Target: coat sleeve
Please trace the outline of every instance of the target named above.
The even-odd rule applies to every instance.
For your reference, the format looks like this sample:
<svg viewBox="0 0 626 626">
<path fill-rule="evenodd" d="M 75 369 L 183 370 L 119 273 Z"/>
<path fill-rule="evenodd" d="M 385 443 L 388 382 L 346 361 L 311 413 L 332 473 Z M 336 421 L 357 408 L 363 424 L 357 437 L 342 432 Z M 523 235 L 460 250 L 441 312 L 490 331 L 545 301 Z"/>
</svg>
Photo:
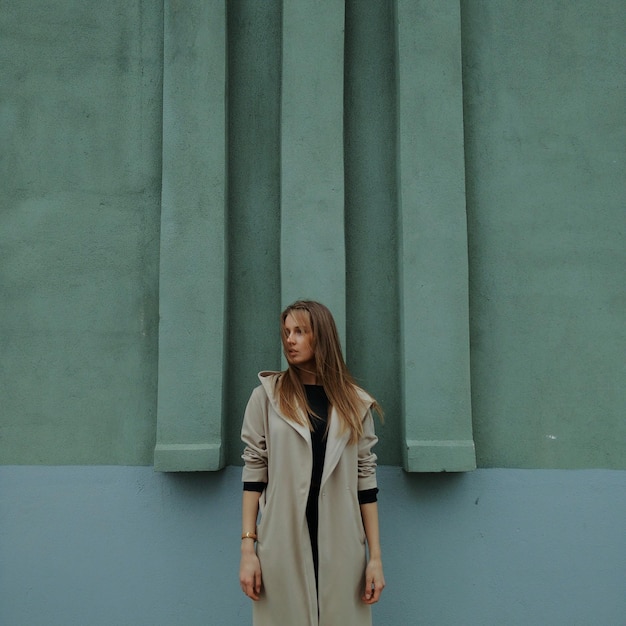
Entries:
<svg viewBox="0 0 626 626">
<path fill-rule="evenodd" d="M 241 433 L 241 438 L 245 445 L 242 457 L 244 464 L 242 475 L 242 482 L 268 482 L 268 459 L 266 441 L 266 430 L 268 406 L 267 397 L 262 387 L 258 387 L 253 391 L 246 407 Z"/>
<path fill-rule="evenodd" d="M 377 456 L 372 450 L 373 446 L 377 443 L 378 439 L 375 434 L 373 417 L 370 409 L 367 414 L 363 422 L 364 433 L 359 440 L 358 445 L 358 490 L 360 491 L 377 488 L 376 469 Z"/>
</svg>

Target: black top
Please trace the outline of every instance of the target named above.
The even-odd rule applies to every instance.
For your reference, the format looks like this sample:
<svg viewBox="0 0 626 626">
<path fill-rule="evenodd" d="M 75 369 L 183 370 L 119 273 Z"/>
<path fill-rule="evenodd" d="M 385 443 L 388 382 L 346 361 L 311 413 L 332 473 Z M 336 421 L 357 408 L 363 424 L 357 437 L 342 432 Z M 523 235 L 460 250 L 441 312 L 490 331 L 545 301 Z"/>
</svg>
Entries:
<svg viewBox="0 0 626 626">
<path fill-rule="evenodd" d="M 309 500 L 314 499 L 317 501 L 321 484 L 326 448 L 327 439 L 326 434 L 328 422 L 328 409 L 329 405 L 327 396 L 322 385 L 304 385 L 309 406 L 312 411 L 309 415 L 311 425 L 312 461 L 313 459 L 312 467 L 311 486 L 309 494 Z"/>
</svg>

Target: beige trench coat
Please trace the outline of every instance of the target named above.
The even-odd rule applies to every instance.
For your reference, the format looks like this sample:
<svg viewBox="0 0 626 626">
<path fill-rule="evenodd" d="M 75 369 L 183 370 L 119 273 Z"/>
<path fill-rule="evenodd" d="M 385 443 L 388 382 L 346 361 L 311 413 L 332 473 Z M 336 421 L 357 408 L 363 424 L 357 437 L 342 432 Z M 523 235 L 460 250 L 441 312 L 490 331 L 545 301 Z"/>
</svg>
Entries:
<svg viewBox="0 0 626 626">
<path fill-rule="evenodd" d="M 376 487 L 376 455 L 370 450 L 376 441 L 371 410 L 372 398 L 362 390 L 364 435 L 356 445 L 347 445 L 348 433 L 340 434 L 336 414 L 331 410 L 326 452 L 319 499 L 319 595 L 316 591 L 312 553 L 306 518 L 306 506 L 312 471 L 312 447 L 309 429 L 286 418 L 279 411 L 275 388 L 278 372 L 260 372 L 261 385 L 253 391 L 246 409 L 242 430 L 242 439 L 245 444 L 243 481 L 267 482 L 267 487 L 261 495 L 257 550 L 261 565 L 263 586 L 260 601 L 253 603 L 254 626 L 366 626 L 371 624 L 370 607 L 362 602 L 366 561 L 365 535 L 356 491 Z"/>
</svg>

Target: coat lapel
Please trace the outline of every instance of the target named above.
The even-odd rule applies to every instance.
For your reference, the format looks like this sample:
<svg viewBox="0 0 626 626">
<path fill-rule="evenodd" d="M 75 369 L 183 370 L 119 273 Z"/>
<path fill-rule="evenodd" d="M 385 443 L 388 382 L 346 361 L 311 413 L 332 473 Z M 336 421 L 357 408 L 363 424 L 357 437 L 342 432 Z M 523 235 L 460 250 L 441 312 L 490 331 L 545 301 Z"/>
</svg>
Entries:
<svg viewBox="0 0 626 626">
<path fill-rule="evenodd" d="M 324 484 L 333 471 L 340 459 L 343 451 L 347 445 L 350 435 L 347 430 L 340 434 L 339 421 L 335 409 L 333 408 L 330 415 L 330 420 L 327 438 L 327 443 L 322 477 L 321 486 L 323 489 Z"/>
<path fill-rule="evenodd" d="M 273 407 L 276 414 L 285 422 L 303 437 L 311 448 L 311 434 L 308 426 L 291 420 L 284 416 L 280 410 L 278 400 L 275 393 L 276 380 L 279 374 L 276 372 L 260 372 L 259 378 Z M 300 411 L 302 418 L 304 413 Z"/>
<path fill-rule="evenodd" d="M 277 410 L 278 415 L 287 423 L 295 429 L 305 440 L 308 444 L 310 448 L 312 447 L 311 438 L 311 433 L 308 427 L 303 424 L 298 423 L 285 417 Z M 301 419 L 304 416 L 303 412 L 299 411 Z"/>
<path fill-rule="evenodd" d="M 340 432 L 339 422 L 336 411 L 333 407 L 330 416 L 330 420 L 324 466 L 321 484 L 322 487 L 332 473 L 340 459 L 350 437 L 349 431 Z M 363 402 L 363 416 L 370 407 L 373 400 L 366 392 L 358 389 L 359 396 Z"/>
</svg>

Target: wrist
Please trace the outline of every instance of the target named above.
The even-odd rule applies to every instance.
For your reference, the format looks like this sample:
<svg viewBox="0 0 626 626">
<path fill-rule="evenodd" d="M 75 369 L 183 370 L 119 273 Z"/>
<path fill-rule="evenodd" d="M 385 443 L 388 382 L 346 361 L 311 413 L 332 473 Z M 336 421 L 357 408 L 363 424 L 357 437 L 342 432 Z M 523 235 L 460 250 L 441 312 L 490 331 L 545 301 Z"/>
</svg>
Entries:
<svg viewBox="0 0 626 626">
<path fill-rule="evenodd" d="M 257 538 L 256 532 L 247 531 L 242 533 L 241 542 L 241 550 L 242 554 L 255 554 L 255 545 Z"/>
</svg>

